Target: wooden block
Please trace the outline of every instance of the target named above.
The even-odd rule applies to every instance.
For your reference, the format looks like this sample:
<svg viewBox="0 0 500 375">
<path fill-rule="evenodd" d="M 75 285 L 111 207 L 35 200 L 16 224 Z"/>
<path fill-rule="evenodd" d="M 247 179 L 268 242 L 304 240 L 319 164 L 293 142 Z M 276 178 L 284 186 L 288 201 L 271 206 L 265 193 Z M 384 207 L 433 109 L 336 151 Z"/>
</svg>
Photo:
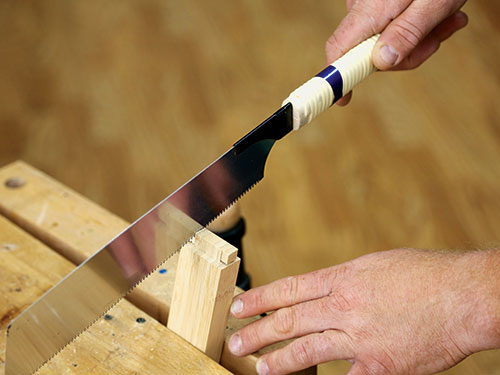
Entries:
<svg viewBox="0 0 500 375">
<path fill-rule="evenodd" d="M 203 230 L 195 234 L 193 242 L 194 246 L 199 250 L 219 261 L 227 265 L 233 262 L 237 257 L 237 249 L 233 246 L 227 242 L 218 237 L 208 230 Z"/>
<path fill-rule="evenodd" d="M 94 203 L 43 173 L 21 161 L 18 161 L 0 168 L 0 212 L 37 238 L 70 259 L 77 262 L 87 258 L 107 243 L 126 227 L 128 223 L 98 206 Z M 156 272 L 144 280 L 131 294 L 128 298 L 133 304 L 166 325 L 175 278 L 178 258 L 178 254 L 173 256 Z M 264 350 L 241 358 L 234 356 L 224 348 L 221 360 L 222 365 L 237 374 L 256 374 L 255 363 Z M 230 317 L 225 339 L 242 323 Z M 6 182 L 13 179 L 25 182 L 19 187 L 8 187 Z M 300 372 L 300 374 L 316 374 L 315 369 Z M 237 288 L 235 295 L 243 291 Z M 241 373 L 237 368 L 242 368 Z"/>
<path fill-rule="evenodd" d="M 109 312 L 107 317 L 98 321 L 39 370 L 36 374 L 130 374 L 134 373 L 167 374 L 230 374 L 226 370 L 130 303 L 123 299 Z M 0 374 L 4 373 L 5 360 L 6 328 L 10 321 L 74 268 L 71 263 L 0 215 L 0 311 Z"/>
<path fill-rule="evenodd" d="M 233 297 L 240 260 L 237 256 L 237 249 L 218 237 L 206 228 L 197 233 L 193 241 L 185 245 L 180 252 L 176 277 L 168 322 L 168 328 L 180 335 L 214 360 L 219 362 L 222 351 L 230 305 Z M 233 259 L 229 263 L 228 259 Z"/>
</svg>

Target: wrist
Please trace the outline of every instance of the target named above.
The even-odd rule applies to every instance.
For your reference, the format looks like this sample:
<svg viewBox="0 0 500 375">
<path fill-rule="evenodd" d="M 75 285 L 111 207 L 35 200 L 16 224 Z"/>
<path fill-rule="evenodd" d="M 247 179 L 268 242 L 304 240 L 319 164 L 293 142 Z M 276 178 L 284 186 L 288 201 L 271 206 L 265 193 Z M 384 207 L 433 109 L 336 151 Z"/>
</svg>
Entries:
<svg viewBox="0 0 500 375">
<path fill-rule="evenodd" d="M 464 293 L 464 297 L 469 300 L 470 306 L 465 318 L 465 325 L 469 343 L 469 347 L 472 352 L 500 348 L 500 250 L 487 250 L 483 251 L 475 251 L 467 253 L 464 258 L 465 265 L 466 285 L 467 292 Z"/>
</svg>

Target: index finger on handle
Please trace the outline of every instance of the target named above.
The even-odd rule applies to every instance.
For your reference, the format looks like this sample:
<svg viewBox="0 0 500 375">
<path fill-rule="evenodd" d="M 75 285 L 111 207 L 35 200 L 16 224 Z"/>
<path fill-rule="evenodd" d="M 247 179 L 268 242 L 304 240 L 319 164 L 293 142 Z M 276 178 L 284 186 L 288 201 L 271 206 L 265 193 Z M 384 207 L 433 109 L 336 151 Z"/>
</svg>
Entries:
<svg viewBox="0 0 500 375">
<path fill-rule="evenodd" d="M 383 0 L 358 0 L 354 1 L 347 1 L 348 13 L 343 19 L 327 41 L 325 48 L 328 64 L 333 62 L 362 41 L 373 35 L 381 32 L 389 23 L 392 19 L 396 17 L 408 7 L 412 0 L 391 1 Z"/>
</svg>

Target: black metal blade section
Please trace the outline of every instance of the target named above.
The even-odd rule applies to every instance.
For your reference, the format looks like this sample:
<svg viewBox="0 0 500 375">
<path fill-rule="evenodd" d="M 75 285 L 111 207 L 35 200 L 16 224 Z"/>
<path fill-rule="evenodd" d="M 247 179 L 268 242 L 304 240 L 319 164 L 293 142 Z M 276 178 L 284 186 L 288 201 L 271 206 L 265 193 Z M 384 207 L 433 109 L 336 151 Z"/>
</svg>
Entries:
<svg viewBox="0 0 500 375">
<path fill-rule="evenodd" d="M 234 144 L 234 148 L 237 154 L 241 152 L 251 145 L 256 143 L 261 140 L 279 140 L 293 130 L 292 107 L 292 103 L 288 103 L 281 108 L 262 123 Z"/>
<path fill-rule="evenodd" d="M 205 226 L 230 205 L 240 196 L 263 178 L 265 165 L 269 153 L 276 140 L 280 139 L 292 130 L 292 104 L 287 104 L 236 143 L 229 151 L 172 195 L 168 201 L 200 224 Z"/>
</svg>

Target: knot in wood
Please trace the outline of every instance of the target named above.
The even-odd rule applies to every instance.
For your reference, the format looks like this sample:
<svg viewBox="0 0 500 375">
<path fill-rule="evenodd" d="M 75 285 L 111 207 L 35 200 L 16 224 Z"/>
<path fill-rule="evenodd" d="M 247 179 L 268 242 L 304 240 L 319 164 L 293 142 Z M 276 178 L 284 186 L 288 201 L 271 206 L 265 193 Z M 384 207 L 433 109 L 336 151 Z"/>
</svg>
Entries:
<svg viewBox="0 0 500 375">
<path fill-rule="evenodd" d="M 20 177 L 11 177 L 5 181 L 5 186 L 12 189 L 20 188 L 26 184 L 26 180 Z"/>
</svg>

